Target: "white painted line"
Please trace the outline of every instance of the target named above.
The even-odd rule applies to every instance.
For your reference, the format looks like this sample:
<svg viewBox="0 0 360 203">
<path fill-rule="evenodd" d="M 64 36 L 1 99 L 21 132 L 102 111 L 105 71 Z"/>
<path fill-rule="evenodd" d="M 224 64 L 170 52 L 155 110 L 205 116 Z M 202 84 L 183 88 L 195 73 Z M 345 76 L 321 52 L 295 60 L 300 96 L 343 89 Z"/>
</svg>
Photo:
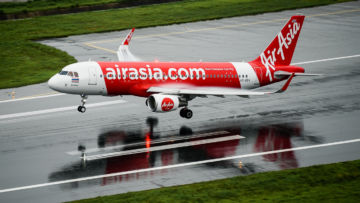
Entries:
<svg viewBox="0 0 360 203">
<path fill-rule="evenodd" d="M 323 62 L 337 60 L 346 59 L 351 58 L 360 57 L 360 55 L 353 55 L 349 56 L 346 56 L 331 58 L 317 60 L 302 62 L 294 63 L 290 65 L 300 65 L 314 63 Z"/>
<path fill-rule="evenodd" d="M 24 190 L 57 185 L 77 182 L 97 179 L 124 175 L 137 173 L 153 171 L 167 169 L 183 167 L 202 164 L 215 162 L 235 159 L 246 158 L 271 154 L 288 152 L 293 151 L 298 151 L 302 150 L 319 148 L 339 145 L 353 143 L 360 142 L 360 139 L 353 139 L 351 140 L 341 141 L 323 144 L 299 147 L 279 150 L 270 151 L 264 152 L 233 156 L 221 158 L 207 160 L 187 163 L 178 164 L 158 167 L 135 170 L 108 174 L 79 178 L 74 179 L 45 183 L 32 185 L 5 189 L 0 189 L 0 193 L 4 193 L 8 192 Z"/>
<path fill-rule="evenodd" d="M 227 131 L 217 131 L 213 132 L 205 133 L 195 135 L 176 137 L 172 137 L 165 139 L 158 140 L 152 141 L 150 143 L 151 145 L 155 144 L 159 144 L 161 143 L 178 141 L 183 140 L 198 138 L 202 138 L 211 136 L 220 135 L 226 134 L 230 132 Z M 86 149 L 86 154 L 98 152 L 103 151 L 115 150 L 119 150 L 126 147 L 136 146 L 140 145 L 144 145 L 147 143 L 145 142 L 137 142 L 139 143 L 134 143 L 130 144 L 122 145 L 115 146 L 103 148 L 94 148 Z M 69 155 L 78 155 L 82 154 L 82 152 L 76 151 L 71 151 L 69 152 L 65 152 Z"/>
<path fill-rule="evenodd" d="M 0 115 L 0 120 L 5 119 L 22 117 L 38 115 L 52 113 L 66 111 L 72 110 L 77 111 L 77 107 L 79 106 L 70 106 L 68 107 L 64 107 L 49 109 L 35 111 L 18 113 L 10 114 Z M 124 103 L 127 101 L 121 100 L 115 100 L 117 101 L 112 101 L 96 103 L 86 105 L 86 107 L 94 107 L 110 105 L 115 104 Z"/>
<path fill-rule="evenodd" d="M 5 103 L 19 101 L 34 99 L 46 98 L 51 97 L 58 96 L 67 95 L 64 93 L 57 93 L 55 94 L 49 94 L 38 96 L 32 96 L 24 97 L 16 99 L 4 100 L 0 101 L 0 103 Z"/>
<path fill-rule="evenodd" d="M 233 136 L 228 136 L 210 139 L 206 139 L 200 140 L 181 143 L 166 145 L 147 148 L 143 148 L 137 149 L 118 152 L 89 156 L 86 157 L 86 160 L 89 161 L 108 158 L 121 156 L 149 152 L 164 150 L 192 146 L 207 144 L 221 142 L 245 138 L 245 137 L 238 135 L 231 135 Z"/>
</svg>

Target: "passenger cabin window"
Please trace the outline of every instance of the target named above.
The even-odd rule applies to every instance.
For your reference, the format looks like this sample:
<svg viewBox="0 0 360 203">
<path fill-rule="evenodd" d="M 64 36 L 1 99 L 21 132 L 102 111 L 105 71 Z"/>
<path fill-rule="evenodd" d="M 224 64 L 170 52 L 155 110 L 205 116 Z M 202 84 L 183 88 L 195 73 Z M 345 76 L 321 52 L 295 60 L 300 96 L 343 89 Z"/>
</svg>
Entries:
<svg viewBox="0 0 360 203">
<path fill-rule="evenodd" d="M 68 72 L 68 76 L 72 76 L 71 77 L 73 76 L 73 72 L 69 71 L 71 72 Z"/>
<path fill-rule="evenodd" d="M 79 76 L 77 72 L 74 72 L 74 76 L 76 77 L 80 77 Z"/>
</svg>

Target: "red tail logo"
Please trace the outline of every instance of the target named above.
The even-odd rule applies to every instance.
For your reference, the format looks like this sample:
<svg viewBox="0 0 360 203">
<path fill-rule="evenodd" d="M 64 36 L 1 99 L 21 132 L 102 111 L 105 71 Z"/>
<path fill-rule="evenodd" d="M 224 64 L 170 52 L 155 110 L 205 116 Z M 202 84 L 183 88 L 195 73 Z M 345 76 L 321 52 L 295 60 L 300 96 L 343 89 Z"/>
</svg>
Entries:
<svg viewBox="0 0 360 203">
<path fill-rule="evenodd" d="M 261 53 L 259 57 L 250 63 L 254 63 L 258 66 L 262 66 L 265 67 L 265 77 L 261 78 L 268 78 L 270 82 L 273 80 L 273 73 L 276 69 L 276 66 L 286 66 L 290 65 L 292 58 L 297 42 L 302 26 L 305 16 L 293 16 L 287 23 L 273 40 L 267 48 Z"/>
<path fill-rule="evenodd" d="M 165 97 L 162 101 L 161 107 L 163 112 L 164 111 L 171 111 L 169 110 L 173 109 L 174 105 L 174 103 L 172 99 L 166 97 L 166 99 Z"/>
</svg>

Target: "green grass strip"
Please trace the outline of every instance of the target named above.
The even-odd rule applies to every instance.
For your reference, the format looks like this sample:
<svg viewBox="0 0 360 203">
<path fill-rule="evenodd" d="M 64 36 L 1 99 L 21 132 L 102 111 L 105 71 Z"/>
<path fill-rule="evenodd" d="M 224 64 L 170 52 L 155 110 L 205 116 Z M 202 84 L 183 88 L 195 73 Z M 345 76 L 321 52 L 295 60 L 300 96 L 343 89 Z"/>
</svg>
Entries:
<svg viewBox="0 0 360 203">
<path fill-rule="evenodd" d="M 292 1 L 286 0 L 206 0 L 190 1 L 185 1 L 170 3 L 135 7 L 123 9 L 115 9 L 103 11 L 86 12 L 73 14 L 46 16 L 10 21 L 0 21 L 0 58 L 1 62 L 0 71 L 0 88 L 5 88 L 14 87 L 42 82 L 48 80 L 50 76 L 58 71 L 67 64 L 75 62 L 75 59 L 65 53 L 43 45 L 29 41 L 38 39 L 60 37 L 90 33 L 128 29 L 132 27 L 137 27 L 137 28 L 188 22 L 228 17 L 246 15 L 290 9 L 323 5 L 347 1 L 348 0 L 296 0 Z"/>
<path fill-rule="evenodd" d="M 76 0 L 78 1 L 70 0 L 60 0 L 62 1 L 56 0 L 31 0 L 33 1 L 21 2 L 1 2 L 0 5 L 0 11 L 4 13 L 13 13 L 26 12 L 37 11 L 53 9 L 66 8 L 95 5 L 111 3 L 125 1 L 127 0 Z"/>
<path fill-rule="evenodd" d="M 135 192 L 76 201 L 73 203 L 83 203 L 104 202 L 108 203 L 131 202 L 265 202 L 360 202 L 360 160 L 354 161 L 309 167 L 282 171 L 268 172 L 251 175 L 200 183 Z"/>
</svg>

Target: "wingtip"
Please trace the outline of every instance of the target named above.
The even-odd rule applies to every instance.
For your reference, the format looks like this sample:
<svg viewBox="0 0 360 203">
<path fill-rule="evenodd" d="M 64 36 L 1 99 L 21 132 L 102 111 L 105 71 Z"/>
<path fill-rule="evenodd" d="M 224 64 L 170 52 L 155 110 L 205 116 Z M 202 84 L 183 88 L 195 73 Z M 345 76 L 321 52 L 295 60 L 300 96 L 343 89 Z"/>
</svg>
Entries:
<svg viewBox="0 0 360 203">
<path fill-rule="evenodd" d="M 281 89 L 275 92 L 276 93 L 281 93 L 286 91 L 291 81 L 295 75 L 295 73 L 292 73 L 291 75 Z"/>
<path fill-rule="evenodd" d="M 128 46 L 131 40 L 133 34 L 135 30 L 135 28 L 132 28 L 130 32 L 128 34 L 124 40 L 121 45 L 125 45 Z"/>
</svg>

